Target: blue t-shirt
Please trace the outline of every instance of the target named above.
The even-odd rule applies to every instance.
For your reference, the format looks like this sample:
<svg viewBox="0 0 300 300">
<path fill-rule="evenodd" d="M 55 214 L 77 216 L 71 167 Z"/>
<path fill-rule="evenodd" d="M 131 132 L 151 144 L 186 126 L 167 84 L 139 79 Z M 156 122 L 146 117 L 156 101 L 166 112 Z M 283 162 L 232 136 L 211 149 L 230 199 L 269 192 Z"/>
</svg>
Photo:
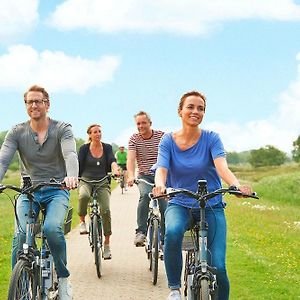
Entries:
<svg viewBox="0 0 300 300">
<path fill-rule="evenodd" d="M 219 188 L 221 188 L 221 180 L 216 170 L 213 160 L 219 157 L 225 157 L 225 150 L 218 134 L 214 132 L 206 130 L 202 130 L 201 135 L 197 143 L 191 147 L 183 151 L 176 144 L 172 136 L 172 133 L 166 133 L 160 142 L 156 167 L 165 167 L 168 171 L 167 187 L 182 188 L 197 192 L 197 183 L 199 179 L 207 179 L 207 188 L 209 192 Z M 194 199 L 190 198 L 185 195 L 177 195 L 168 202 L 191 208 L 199 207 L 198 202 Z M 222 202 L 222 196 L 218 195 L 208 201 L 207 205 L 213 206 Z"/>
</svg>

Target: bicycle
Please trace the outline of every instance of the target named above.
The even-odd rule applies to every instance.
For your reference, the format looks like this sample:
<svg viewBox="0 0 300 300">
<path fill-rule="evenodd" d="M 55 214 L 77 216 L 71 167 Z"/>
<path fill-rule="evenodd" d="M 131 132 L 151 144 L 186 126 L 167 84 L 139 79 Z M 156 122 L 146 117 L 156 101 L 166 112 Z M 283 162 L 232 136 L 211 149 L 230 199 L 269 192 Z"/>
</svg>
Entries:
<svg viewBox="0 0 300 300">
<path fill-rule="evenodd" d="M 185 189 L 181 189 L 167 188 L 164 195 L 153 197 L 157 199 L 165 197 L 169 198 L 179 194 L 184 194 L 198 201 L 200 206 L 200 220 L 195 223 L 190 230 L 191 231 L 192 247 L 186 248 L 186 257 L 184 271 L 184 296 L 189 300 L 214 300 L 218 299 L 218 290 L 216 273 L 217 269 L 209 265 L 207 259 L 209 252 L 207 248 L 207 241 L 208 225 L 205 218 L 205 206 L 207 201 L 217 195 L 228 193 L 230 194 L 259 199 L 254 192 L 252 195 L 245 195 L 235 187 L 231 186 L 228 188 L 221 188 L 209 193 L 207 191 L 207 180 L 198 180 L 198 189 L 196 193 Z"/>
<path fill-rule="evenodd" d="M 103 183 L 105 180 L 109 180 L 113 175 L 109 174 L 99 180 L 89 180 L 79 177 L 79 180 L 91 185 L 92 185 L 92 197 L 89 206 L 89 228 L 88 237 L 91 249 L 94 254 L 94 259 L 98 278 L 101 278 L 102 274 L 102 266 L 101 259 L 103 256 L 103 223 L 98 204 L 97 199 L 97 192 L 100 187 L 99 184 Z"/>
<path fill-rule="evenodd" d="M 23 245 L 23 249 L 18 254 L 18 260 L 13 269 L 9 284 L 8 297 L 9 300 L 22 299 L 33 299 L 54 300 L 58 299 L 58 279 L 56 273 L 52 255 L 48 245 L 48 243 L 43 231 L 43 224 L 45 216 L 45 209 L 42 205 L 41 208 L 42 216 L 40 222 L 37 220 L 37 216 L 33 208 L 33 202 L 35 202 L 34 193 L 43 187 L 47 186 L 50 187 L 65 188 L 64 183 L 55 181 L 51 182 L 43 182 L 33 186 L 30 181 L 25 182 L 24 187 L 20 188 L 13 185 L 0 185 L 0 193 L 7 189 L 15 191 L 18 193 L 15 197 L 15 202 L 17 201 L 18 195 L 23 194 L 27 195 L 29 203 L 28 219 L 26 229 L 26 240 Z M 64 233 L 66 234 L 71 230 L 72 208 L 69 208 L 64 226 Z M 37 238 L 41 238 L 41 242 L 37 243 Z M 15 208 L 16 221 L 18 219 Z"/>
<path fill-rule="evenodd" d="M 162 250 L 163 248 L 161 234 L 161 216 L 158 203 L 158 200 L 153 198 L 151 192 L 148 197 L 150 197 L 149 210 L 147 222 L 147 233 L 146 238 L 145 249 L 149 263 L 149 268 L 152 273 L 152 281 L 153 285 L 156 285 L 158 277 L 158 264 L 159 258 L 163 259 L 163 255 Z M 134 181 L 137 185 L 139 182 L 143 182 L 153 187 L 154 187 L 154 184 L 147 181 L 143 179 L 137 179 Z"/>
<path fill-rule="evenodd" d="M 125 176 L 123 168 L 120 168 L 120 175 L 118 179 L 119 184 L 120 184 L 121 192 L 123 195 L 124 191 L 125 189 L 126 191 L 126 187 Z"/>
</svg>

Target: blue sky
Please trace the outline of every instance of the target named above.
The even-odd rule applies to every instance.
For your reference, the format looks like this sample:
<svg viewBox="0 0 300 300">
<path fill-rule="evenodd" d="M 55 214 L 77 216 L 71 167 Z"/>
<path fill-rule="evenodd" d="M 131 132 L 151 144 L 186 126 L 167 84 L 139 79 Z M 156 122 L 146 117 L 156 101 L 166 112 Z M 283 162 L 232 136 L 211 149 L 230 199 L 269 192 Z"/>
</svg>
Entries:
<svg viewBox="0 0 300 300">
<path fill-rule="evenodd" d="M 0 0 L 0 96 L 2 107 L 0 122 L 0 131 L 8 130 L 12 126 L 27 119 L 23 99 L 23 92 L 34 83 L 44 86 L 49 93 L 51 102 L 50 117 L 71 123 L 76 137 L 86 139 L 86 127 L 92 123 L 101 123 L 103 132 L 103 141 L 126 145 L 129 137 L 135 130 L 133 115 L 140 110 L 145 110 L 152 116 L 153 128 L 172 132 L 180 127 L 180 120 L 177 115 L 177 105 L 182 94 L 191 90 L 199 90 L 207 96 L 207 111 L 202 127 L 219 132 L 227 151 L 249 150 L 271 144 L 286 152 L 291 152 L 293 142 L 300 133 L 300 1 L 278 0 L 243 1 L 161 0 L 157 1 L 139 0 L 112 1 L 92 0 L 43 1 L 33 0 Z"/>
</svg>

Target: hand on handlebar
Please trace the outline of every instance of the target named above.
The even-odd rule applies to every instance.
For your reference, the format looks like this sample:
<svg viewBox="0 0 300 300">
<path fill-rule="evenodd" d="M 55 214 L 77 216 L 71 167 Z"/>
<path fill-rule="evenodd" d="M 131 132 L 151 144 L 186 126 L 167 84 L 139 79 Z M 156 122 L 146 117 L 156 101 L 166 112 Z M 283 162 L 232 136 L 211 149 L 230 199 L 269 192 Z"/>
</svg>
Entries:
<svg viewBox="0 0 300 300">
<path fill-rule="evenodd" d="M 245 198 L 254 196 L 254 194 L 251 187 L 248 185 L 239 185 L 241 186 L 236 187 L 238 186 L 231 186 L 230 189 L 237 191 L 241 192 L 239 193 L 241 194 L 235 194 L 236 197 L 241 198 Z"/>
<path fill-rule="evenodd" d="M 121 176 L 121 172 L 120 168 L 114 168 L 112 173 L 112 177 L 115 178 L 120 177 Z"/>
<path fill-rule="evenodd" d="M 160 196 L 166 194 L 166 187 L 164 186 L 155 186 L 154 188 L 153 186 L 152 193 L 154 197 Z"/>
<path fill-rule="evenodd" d="M 127 181 L 127 185 L 130 187 L 132 187 L 134 184 L 135 178 L 133 177 L 128 177 Z"/>
<path fill-rule="evenodd" d="M 76 177 L 65 177 L 64 180 L 65 183 L 67 188 L 69 189 L 73 189 L 77 188 L 78 184 L 78 178 Z"/>
</svg>

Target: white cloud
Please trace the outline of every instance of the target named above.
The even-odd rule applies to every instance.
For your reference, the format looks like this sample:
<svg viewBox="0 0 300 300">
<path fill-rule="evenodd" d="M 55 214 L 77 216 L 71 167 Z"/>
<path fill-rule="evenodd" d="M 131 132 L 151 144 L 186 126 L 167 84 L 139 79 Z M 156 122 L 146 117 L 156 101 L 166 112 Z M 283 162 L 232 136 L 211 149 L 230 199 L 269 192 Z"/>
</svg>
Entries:
<svg viewBox="0 0 300 300">
<path fill-rule="evenodd" d="M 222 139 L 224 146 L 227 151 L 241 151 L 255 149 L 268 145 L 272 145 L 289 154 L 293 148 L 292 144 L 300 134 L 300 55 L 300 51 L 297 56 L 298 64 L 298 74 L 296 80 L 291 83 L 278 97 L 277 108 L 274 114 L 268 116 L 263 120 L 253 120 L 244 124 L 241 124 L 233 122 L 227 123 L 215 122 L 205 123 L 202 127 L 219 133 Z M 134 127 L 123 130 L 115 140 L 117 144 L 126 144 L 131 134 L 136 131 Z M 178 128 L 159 128 L 167 132 L 178 130 Z"/>
<path fill-rule="evenodd" d="M 120 63 L 120 59 L 115 56 L 103 56 L 96 60 L 91 60 L 85 59 L 79 56 L 68 56 L 64 53 L 59 51 L 53 52 L 46 50 L 42 52 L 38 52 L 30 46 L 24 45 L 17 45 L 9 48 L 7 54 L 0 56 L 0 67 L 1 71 L 0 82 L 0 87 L 18 89 L 24 89 L 34 82 L 38 84 L 45 85 L 52 91 L 70 91 L 78 93 L 82 93 L 93 87 L 102 85 L 104 83 L 113 79 L 113 76 Z"/>
<path fill-rule="evenodd" d="M 225 144 L 226 149 L 232 151 L 239 151 L 253 149 L 268 145 L 272 145 L 288 153 L 293 149 L 292 142 L 295 141 L 300 134 L 300 124 L 299 120 L 300 116 L 300 52 L 296 57 L 298 61 L 298 74 L 296 80 L 291 83 L 287 89 L 278 96 L 278 106 L 276 112 L 268 117 L 264 120 L 254 120 L 243 125 L 232 123 L 233 124 L 214 123 L 208 124 L 208 127 L 220 133 Z"/>
<path fill-rule="evenodd" d="M 100 32 L 134 31 L 141 32 L 170 32 L 180 34 L 204 34 L 212 30 L 221 23 L 225 21 L 231 21 L 245 19 L 261 19 L 285 21 L 300 19 L 300 6 L 295 4 L 292 0 L 245 0 L 241 1 L 231 0 L 212 0 L 208 1 L 202 0 L 162 0 L 158 1 L 144 0 L 125 0 L 121 1 L 115 0 L 108 1 L 100 0 L 66 0 L 65 2 L 57 6 L 49 21 L 54 26 L 62 30 L 70 30 L 80 28 L 85 28 Z"/>
<path fill-rule="evenodd" d="M 12 0 L 6 1 L 2 0 L 0 3 L 0 39 L 2 43 L 9 40 L 14 40 L 15 38 L 25 34 L 31 30 L 33 26 L 37 23 L 39 17 L 38 14 L 38 0 Z"/>
</svg>

